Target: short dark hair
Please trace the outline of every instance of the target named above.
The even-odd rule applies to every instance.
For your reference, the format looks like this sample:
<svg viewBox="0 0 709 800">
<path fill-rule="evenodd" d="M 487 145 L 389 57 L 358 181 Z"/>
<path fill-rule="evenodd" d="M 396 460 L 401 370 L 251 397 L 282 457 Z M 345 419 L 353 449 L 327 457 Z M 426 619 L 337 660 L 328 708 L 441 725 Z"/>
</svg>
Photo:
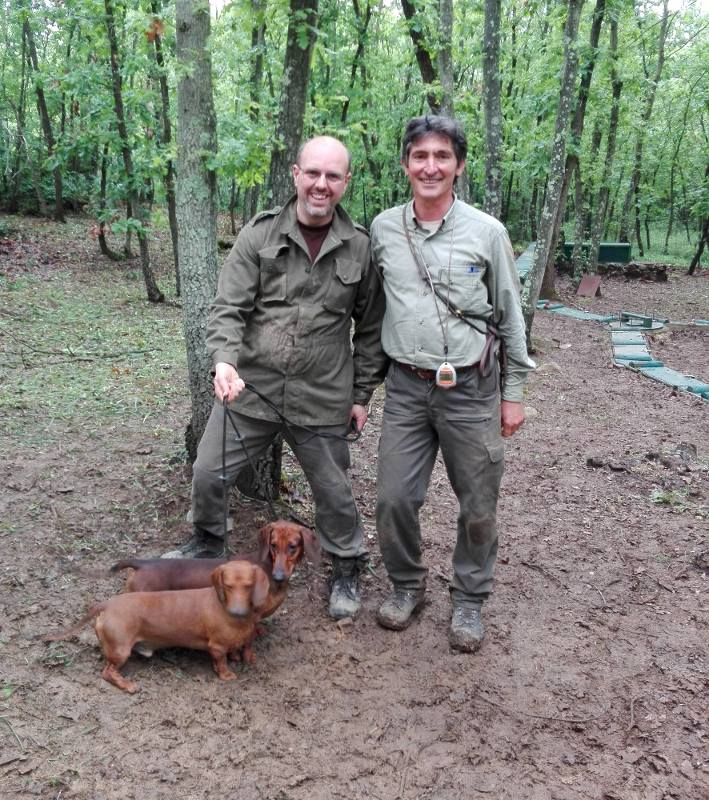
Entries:
<svg viewBox="0 0 709 800">
<path fill-rule="evenodd" d="M 450 139 L 458 164 L 465 160 L 467 153 L 467 139 L 460 123 L 450 117 L 437 115 L 423 115 L 409 120 L 406 128 L 402 145 L 402 162 L 407 163 L 411 146 L 422 137 L 432 133 L 441 135 Z"/>
</svg>

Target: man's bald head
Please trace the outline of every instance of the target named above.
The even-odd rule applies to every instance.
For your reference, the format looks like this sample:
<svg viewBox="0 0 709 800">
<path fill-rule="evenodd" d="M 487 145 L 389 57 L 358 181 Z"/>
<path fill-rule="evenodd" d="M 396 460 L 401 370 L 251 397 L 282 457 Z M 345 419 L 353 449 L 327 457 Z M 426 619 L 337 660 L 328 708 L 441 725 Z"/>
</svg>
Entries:
<svg viewBox="0 0 709 800">
<path fill-rule="evenodd" d="M 297 196 L 297 216 L 300 222 L 312 226 L 321 226 L 330 222 L 350 180 L 350 155 L 346 147 L 338 140 L 329 136 L 318 136 L 304 143 L 299 150 L 296 163 L 291 167 Z"/>
<path fill-rule="evenodd" d="M 348 174 L 351 168 L 351 156 L 348 150 L 342 142 L 335 138 L 330 136 L 323 135 L 311 138 L 301 145 L 298 151 L 295 163 L 300 166 L 304 151 L 308 148 L 313 145 L 317 146 L 322 145 L 328 148 L 332 148 L 334 151 L 341 150 L 345 155 Z"/>
</svg>

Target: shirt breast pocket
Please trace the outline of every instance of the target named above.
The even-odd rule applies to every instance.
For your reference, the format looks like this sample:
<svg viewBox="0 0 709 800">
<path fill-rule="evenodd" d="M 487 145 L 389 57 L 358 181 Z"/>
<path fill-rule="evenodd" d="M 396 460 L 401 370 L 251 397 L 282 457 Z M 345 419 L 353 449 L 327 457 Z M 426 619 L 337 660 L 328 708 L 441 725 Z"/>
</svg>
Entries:
<svg viewBox="0 0 709 800">
<path fill-rule="evenodd" d="M 282 247 L 277 246 L 265 248 L 259 251 L 260 281 L 260 294 L 263 302 L 268 302 L 284 301 L 287 296 L 287 250 L 284 252 Z"/>
<path fill-rule="evenodd" d="M 464 265 L 441 266 L 438 272 L 438 289 L 447 295 L 450 285 L 450 299 L 457 306 L 464 310 L 472 311 L 482 303 L 487 303 L 488 294 L 487 287 L 483 280 L 485 273 L 485 267 L 474 263 Z"/>
<path fill-rule="evenodd" d="M 362 266 L 361 262 L 348 259 L 336 258 L 334 272 L 323 301 L 324 308 L 338 314 L 345 314 L 351 312 L 358 285 L 362 276 Z"/>
</svg>

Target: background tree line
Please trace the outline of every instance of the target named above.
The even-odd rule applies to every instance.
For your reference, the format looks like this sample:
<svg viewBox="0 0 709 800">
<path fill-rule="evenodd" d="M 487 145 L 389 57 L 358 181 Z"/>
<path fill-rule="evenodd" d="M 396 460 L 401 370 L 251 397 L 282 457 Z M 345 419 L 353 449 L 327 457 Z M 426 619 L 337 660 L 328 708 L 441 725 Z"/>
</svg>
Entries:
<svg viewBox="0 0 709 800">
<path fill-rule="evenodd" d="M 407 185 L 398 163 L 403 127 L 410 116 L 423 113 L 451 113 L 463 122 L 470 142 L 468 165 L 458 189 L 463 197 L 503 220 L 518 245 L 537 240 L 536 258 L 522 296 L 529 333 L 539 292 L 553 293 L 555 249 L 563 228 L 577 242 L 592 241 L 588 262 L 578 246 L 573 255 L 576 273 L 592 269 L 601 239 L 632 241 L 636 252 L 676 250 L 681 241 L 695 269 L 707 239 L 709 212 L 709 92 L 709 14 L 693 0 L 517 0 L 238 0 L 210 5 L 204 0 L 2 0 L 0 70 L 0 205 L 5 211 L 39 213 L 62 221 L 68 207 L 95 217 L 97 245 L 108 258 L 119 259 L 137 243 L 148 300 L 159 303 L 165 296 L 153 275 L 150 259 L 150 228 L 168 224 L 172 235 L 176 294 L 182 295 L 193 407 L 191 453 L 196 445 L 212 401 L 203 342 L 206 313 L 217 282 L 216 214 L 228 213 L 232 231 L 259 209 L 283 202 L 291 192 L 290 167 L 301 139 L 324 132 L 342 139 L 352 151 L 354 179 L 346 202 L 353 216 L 367 225 L 378 211 L 406 198 Z"/>
<path fill-rule="evenodd" d="M 579 223 L 589 236 L 595 223 L 602 237 L 632 239 L 640 254 L 653 236 L 667 239 L 679 230 L 696 243 L 707 211 L 707 93 L 709 16 L 690 0 L 682 7 L 617 0 L 590 2 L 407 0 L 389 3 L 358 0 L 238 0 L 214 9 L 209 40 L 218 144 L 208 160 L 217 177 L 219 207 L 239 218 L 282 198 L 293 147 L 292 127 L 301 125 L 303 135 L 326 131 L 343 138 L 353 152 L 356 177 L 347 205 L 365 224 L 381 209 L 401 199 L 406 187 L 396 161 L 403 124 L 410 115 L 451 110 L 465 123 L 472 150 L 464 190 L 472 201 L 498 214 L 518 242 L 537 238 L 558 128 L 566 40 L 573 53 L 569 115 L 561 127 L 569 163 L 562 212 L 567 220 L 581 204 L 585 218 Z M 176 56 L 175 7 L 159 0 L 125 3 L 120 0 L 3 0 L 0 108 L 0 202 L 7 211 L 28 210 L 62 217 L 65 207 L 86 209 L 115 232 L 140 234 L 152 216 L 166 214 L 164 201 L 174 194 L 176 86 L 182 71 Z M 575 13 L 575 30 L 565 23 Z M 582 120 L 572 120 L 583 105 Z"/>
</svg>

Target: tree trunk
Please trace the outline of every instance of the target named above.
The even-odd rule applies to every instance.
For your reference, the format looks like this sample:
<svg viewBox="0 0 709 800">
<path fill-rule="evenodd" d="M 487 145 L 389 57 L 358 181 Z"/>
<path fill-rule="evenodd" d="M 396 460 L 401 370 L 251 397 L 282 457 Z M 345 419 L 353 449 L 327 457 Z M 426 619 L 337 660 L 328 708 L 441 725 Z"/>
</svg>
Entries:
<svg viewBox="0 0 709 800">
<path fill-rule="evenodd" d="M 415 3 L 410 0 L 401 0 L 403 12 L 408 24 L 408 30 L 414 47 L 414 51 L 424 84 L 430 86 L 436 83 L 438 78 L 435 65 L 431 57 L 429 48 L 422 31 L 416 20 L 417 14 Z M 441 105 L 434 91 L 430 90 L 427 95 L 427 100 L 432 114 L 441 114 Z"/>
<path fill-rule="evenodd" d="M 139 243 L 141 266 L 149 302 L 164 302 L 164 296 L 157 286 L 152 271 L 146 229 L 147 218 L 140 199 L 137 187 L 131 149 L 129 143 L 122 96 L 122 81 L 119 64 L 118 49 L 113 8 L 113 0 L 104 0 L 106 16 L 106 26 L 110 50 L 110 57 L 115 116 L 120 139 L 129 197 L 133 214 L 138 224 L 137 234 Z"/>
<path fill-rule="evenodd" d="M 575 207 L 580 213 L 583 206 L 583 186 L 580 163 L 578 154 L 584 130 L 585 116 L 592 78 L 598 51 L 598 47 L 605 9 L 605 0 L 596 0 L 589 40 L 589 56 L 581 71 L 581 77 L 574 115 L 571 125 L 571 151 L 567 153 L 550 252 L 551 263 L 546 263 L 545 272 L 551 273 L 545 277 L 543 292 L 550 282 L 553 292 L 554 280 L 554 264 L 556 245 L 561 227 L 571 179 L 574 178 L 576 196 Z M 580 249 L 582 243 L 575 240 Z"/>
<path fill-rule="evenodd" d="M 687 123 L 691 102 L 698 82 L 695 82 L 690 88 L 682 119 L 682 123 L 671 160 L 669 198 L 670 211 L 663 253 L 667 255 L 669 246 L 669 240 L 672 234 L 675 208 L 675 174 L 678 168 L 679 153 L 684 135 L 687 129 Z"/>
<path fill-rule="evenodd" d="M 263 81 L 263 69 L 265 42 L 265 26 L 263 0 L 252 0 L 252 11 L 254 15 L 251 34 L 251 70 L 249 92 L 250 102 L 249 115 L 253 125 L 257 126 L 260 116 L 261 89 Z M 244 208 L 243 219 L 244 223 L 257 213 L 261 184 L 256 184 L 245 189 L 244 196 Z"/>
<path fill-rule="evenodd" d="M 705 215 L 704 219 L 699 242 L 697 248 L 689 266 L 687 274 L 693 276 L 700 261 L 704 249 L 709 240 L 709 215 Z M 707 163 L 704 176 L 705 182 L 709 177 L 709 163 Z"/>
<path fill-rule="evenodd" d="M 657 89 L 661 76 L 665 58 L 665 44 L 669 27 L 668 0 L 663 0 L 663 15 L 661 20 L 658 43 L 658 53 L 655 74 L 649 84 L 645 98 L 644 109 L 638 131 L 635 147 L 634 164 L 622 212 L 619 239 L 626 242 L 630 241 L 628 224 L 631 208 L 635 211 L 636 225 L 639 212 L 640 198 L 640 180 L 642 176 L 644 140 L 652 113 Z M 642 255 L 642 242 L 638 236 L 640 250 Z"/>
<path fill-rule="evenodd" d="M 281 135 L 281 140 L 273 150 L 269 180 L 273 205 L 283 205 L 293 192 L 291 165 L 295 163 L 302 136 L 304 115 L 311 68 L 311 56 L 314 45 L 318 5 L 317 0 L 290 0 L 290 11 L 284 67 L 281 101 L 277 130 Z M 257 464 L 255 472 L 249 466 L 238 475 L 236 484 L 240 491 L 251 497 L 276 499 L 280 489 L 280 467 L 282 455 L 282 440 L 279 436 Z M 273 472 L 278 466 L 278 476 Z"/>
<path fill-rule="evenodd" d="M 104 143 L 100 166 L 100 184 L 99 207 L 99 226 L 98 239 L 100 251 L 103 255 L 111 260 L 116 261 L 120 260 L 119 254 L 112 250 L 107 242 L 105 232 L 105 214 L 106 206 L 107 178 L 107 161 L 109 150 L 109 143 Z"/>
<path fill-rule="evenodd" d="M 49 157 L 55 156 L 55 142 L 43 88 L 39 75 L 39 66 L 33 34 L 28 17 L 23 20 L 23 30 L 28 49 L 28 53 L 31 65 L 36 77 L 35 83 L 38 111 Z M 58 222 L 65 222 L 63 199 L 62 173 L 58 164 L 53 167 L 53 173 L 55 193 L 55 200 L 54 219 Z M 37 190 L 41 192 L 41 186 Z"/>
<path fill-rule="evenodd" d="M 161 116 L 162 128 L 161 145 L 167 150 L 172 141 L 168 84 L 162 47 L 162 42 L 159 30 L 155 29 L 153 33 L 153 40 L 161 97 Z M 179 263 L 177 218 L 176 216 L 175 181 L 174 167 L 172 158 L 168 158 L 164 182 L 173 255 L 175 276 L 176 296 L 181 297 L 181 281 Z M 157 0 L 151 0 L 151 7 L 153 15 L 157 18 L 159 13 Z"/>
<path fill-rule="evenodd" d="M 302 135 L 304 114 L 310 74 L 310 62 L 315 39 L 315 29 L 317 22 L 317 0 L 290 0 L 290 10 L 279 115 L 276 127 L 278 138 L 272 153 L 269 183 L 274 205 L 282 205 L 293 193 L 291 167 L 295 162 Z M 304 41 L 305 47 L 300 46 Z"/>
<path fill-rule="evenodd" d="M 19 202 L 21 178 L 22 152 L 24 148 L 25 136 L 25 123 L 27 88 L 28 78 L 26 70 L 27 62 L 27 55 L 26 50 L 27 44 L 24 26 L 23 27 L 21 42 L 20 77 L 19 85 L 20 89 L 19 97 L 15 112 L 17 128 L 14 153 L 11 184 L 7 206 L 8 213 L 16 213 L 19 209 Z"/>
<path fill-rule="evenodd" d="M 539 231 L 533 264 L 524 285 L 522 296 L 522 304 L 528 346 L 531 350 L 531 329 L 544 273 L 552 251 L 555 222 L 557 217 L 565 160 L 567 130 L 575 82 L 578 59 L 576 43 L 583 0 L 568 0 L 567 18 L 564 33 L 564 53 L 559 102 L 558 106 L 546 194 L 539 225 Z"/>
<path fill-rule="evenodd" d="M 442 93 L 440 108 L 440 113 L 451 118 L 454 113 L 454 80 L 452 54 L 453 16 L 453 0 L 439 0 L 439 25 L 440 45 L 438 55 L 438 63 Z"/>
<path fill-rule="evenodd" d="M 584 181 L 581 175 L 580 165 L 578 165 L 574 176 L 575 182 L 575 198 L 574 202 L 575 216 L 574 246 L 572 254 L 572 270 L 576 283 L 580 282 L 583 273 L 588 271 L 588 261 L 583 256 L 583 244 L 590 235 L 592 195 L 591 186 L 591 175 L 589 170 L 588 180 Z M 588 164 L 596 164 L 602 138 L 602 131 L 600 122 L 597 118 L 594 125 L 591 141 Z"/>
<path fill-rule="evenodd" d="M 704 220 L 700 240 L 694 255 L 690 263 L 687 274 L 690 275 L 694 275 L 696 268 L 700 262 L 700 261 L 704 248 L 709 240 L 709 215 Z"/>
<path fill-rule="evenodd" d="M 499 69 L 501 0 L 485 0 L 485 13 L 483 47 L 483 101 L 485 116 L 485 189 L 483 210 L 496 218 L 500 218 L 502 207 L 502 170 L 501 166 L 502 132 L 501 82 Z"/>
<path fill-rule="evenodd" d="M 176 51 L 180 77 L 177 87 L 177 145 L 178 173 L 176 199 L 179 253 L 183 288 L 183 322 L 186 345 L 192 416 L 186 434 L 186 446 L 191 462 L 196 456 L 197 448 L 213 406 L 214 398 L 210 373 L 212 366 L 205 344 L 206 330 L 209 309 L 216 292 L 218 276 L 216 220 L 217 216 L 216 174 L 206 166 L 208 155 L 217 152 L 216 125 L 212 89 L 211 54 L 208 45 L 210 30 L 210 17 L 208 4 L 197 4 L 189 0 L 176 0 Z"/>
</svg>

